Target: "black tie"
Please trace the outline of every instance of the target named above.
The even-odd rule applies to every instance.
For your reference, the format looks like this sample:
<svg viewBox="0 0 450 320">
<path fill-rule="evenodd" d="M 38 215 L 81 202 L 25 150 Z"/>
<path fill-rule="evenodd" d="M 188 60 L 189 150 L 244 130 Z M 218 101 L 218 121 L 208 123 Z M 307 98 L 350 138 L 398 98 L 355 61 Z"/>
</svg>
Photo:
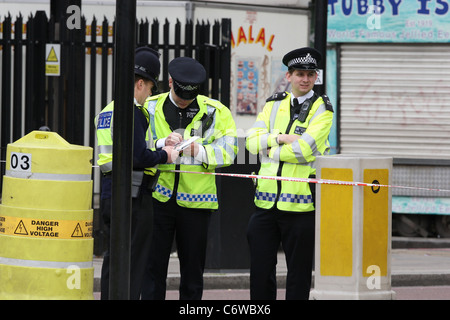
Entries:
<svg viewBox="0 0 450 320">
<path fill-rule="evenodd" d="M 293 104 L 291 110 L 291 119 L 296 120 L 298 117 L 300 110 L 301 105 L 299 103 L 297 98 L 294 98 L 293 100 Z"/>
</svg>

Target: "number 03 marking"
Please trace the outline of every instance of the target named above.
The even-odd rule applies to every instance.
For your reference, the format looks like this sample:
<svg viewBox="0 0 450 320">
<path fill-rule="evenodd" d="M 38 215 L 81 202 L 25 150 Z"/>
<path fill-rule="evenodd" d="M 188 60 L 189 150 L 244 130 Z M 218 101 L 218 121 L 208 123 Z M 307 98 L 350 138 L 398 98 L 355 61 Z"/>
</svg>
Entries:
<svg viewBox="0 0 450 320">
<path fill-rule="evenodd" d="M 10 166 L 11 170 L 20 171 L 31 172 L 31 154 L 25 153 L 21 153 L 11 152 L 10 162 Z"/>
</svg>

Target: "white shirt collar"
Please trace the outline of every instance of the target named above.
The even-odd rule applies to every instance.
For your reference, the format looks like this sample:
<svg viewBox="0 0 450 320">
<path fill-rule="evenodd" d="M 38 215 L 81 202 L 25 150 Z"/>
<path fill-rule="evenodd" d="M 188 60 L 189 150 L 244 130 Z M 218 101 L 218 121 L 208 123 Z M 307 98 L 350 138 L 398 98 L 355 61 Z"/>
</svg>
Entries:
<svg viewBox="0 0 450 320">
<path fill-rule="evenodd" d="M 170 89 L 169 94 L 169 98 L 172 103 L 178 108 L 179 108 L 179 107 L 175 101 L 174 100 L 171 92 L 172 92 Z"/>
<path fill-rule="evenodd" d="M 310 98 L 314 95 L 314 91 L 312 90 L 309 91 L 309 92 L 302 96 L 298 97 L 297 98 L 297 99 L 300 105 L 301 104 L 305 101 L 305 100 Z M 291 106 L 293 103 L 293 99 L 295 99 L 294 95 L 293 95 L 291 91 Z"/>
</svg>

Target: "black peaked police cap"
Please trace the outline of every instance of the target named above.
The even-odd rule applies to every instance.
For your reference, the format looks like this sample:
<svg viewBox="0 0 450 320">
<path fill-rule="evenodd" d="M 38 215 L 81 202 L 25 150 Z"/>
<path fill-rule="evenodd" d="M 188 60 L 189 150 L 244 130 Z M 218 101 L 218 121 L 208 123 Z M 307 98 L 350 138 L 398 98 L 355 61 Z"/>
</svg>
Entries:
<svg viewBox="0 0 450 320">
<path fill-rule="evenodd" d="M 173 87 L 176 95 L 181 98 L 187 100 L 191 100 L 195 98 L 199 93 L 201 84 L 206 80 L 206 71 L 204 67 L 196 60 L 192 58 L 186 57 L 179 57 L 174 59 L 170 62 L 168 67 L 168 71 L 173 81 Z"/>
<path fill-rule="evenodd" d="M 318 64 L 321 60 L 322 56 L 320 52 L 313 48 L 307 47 L 303 47 L 305 48 L 301 48 L 293 50 L 288 53 L 283 57 L 282 62 L 287 66 L 289 70 L 293 69 L 306 70 L 314 70 L 318 68 Z"/>
</svg>

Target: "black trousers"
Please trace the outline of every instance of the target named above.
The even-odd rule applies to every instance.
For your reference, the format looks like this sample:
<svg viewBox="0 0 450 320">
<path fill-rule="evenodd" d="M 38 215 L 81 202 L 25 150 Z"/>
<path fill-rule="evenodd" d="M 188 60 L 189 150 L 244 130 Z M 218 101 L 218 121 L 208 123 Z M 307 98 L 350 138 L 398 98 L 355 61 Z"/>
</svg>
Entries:
<svg viewBox="0 0 450 320">
<path fill-rule="evenodd" d="M 130 300 L 139 300 L 141 295 L 141 288 L 145 269 L 148 259 L 152 237 L 153 223 L 153 201 L 151 192 L 145 184 L 141 189 L 138 197 L 132 199 L 131 237 L 130 268 Z M 108 244 L 108 248 L 104 256 L 101 274 L 101 299 L 105 300 L 109 299 L 109 280 L 110 258 L 110 249 Z M 107 233 L 107 243 L 109 244 L 110 237 L 109 237 L 111 213 L 111 198 L 102 200 L 102 216 L 104 220 Z"/>
<path fill-rule="evenodd" d="M 171 199 L 166 203 L 162 203 L 156 200 L 154 202 L 154 229 L 149 259 L 142 290 L 142 299 L 157 300 L 164 300 L 166 295 L 166 282 L 168 267 L 174 236 L 176 243 L 178 256 L 180 264 L 180 279 L 179 296 L 180 300 L 201 300 L 203 292 L 203 276 L 206 256 L 207 238 L 207 234 L 212 210 L 183 208 L 176 204 L 175 199 Z"/>
<path fill-rule="evenodd" d="M 315 218 L 314 212 L 300 213 L 293 213 L 273 209 L 269 210 L 257 209 L 250 219 L 247 232 L 247 236 L 250 248 L 251 265 L 250 270 L 250 299 L 255 300 L 276 300 L 276 275 L 277 253 L 281 243 L 285 254 L 287 266 L 286 293 L 286 300 L 308 300 L 311 286 L 312 270 L 314 248 Z"/>
</svg>

